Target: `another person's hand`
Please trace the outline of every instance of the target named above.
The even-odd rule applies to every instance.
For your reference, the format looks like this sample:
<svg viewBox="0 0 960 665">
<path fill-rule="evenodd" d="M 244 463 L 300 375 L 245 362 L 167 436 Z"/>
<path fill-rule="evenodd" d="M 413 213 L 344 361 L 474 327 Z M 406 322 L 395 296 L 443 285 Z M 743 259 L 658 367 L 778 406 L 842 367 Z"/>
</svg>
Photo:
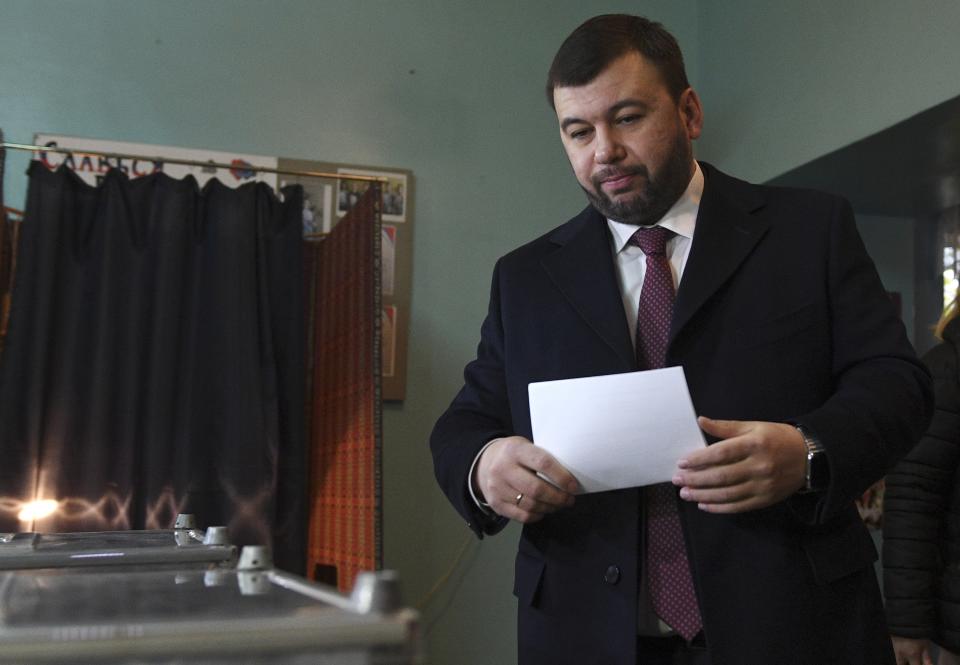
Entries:
<svg viewBox="0 0 960 665">
<path fill-rule="evenodd" d="M 573 504 L 575 492 L 578 488 L 577 480 L 554 457 L 525 438 L 514 436 L 496 440 L 485 449 L 474 468 L 473 488 L 496 514 L 525 523 L 537 522 L 548 514 Z M 537 472 L 550 479 L 553 484 L 539 477 Z"/>
<path fill-rule="evenodd" d="M 925 639 L 916 639 L 893 636 L 892 641 L 897 665 L 933 665 L 929 647 L 930 645 L 929 641 Z"/>
<path fill-rule="evenodd" d="M 681 499 L 698 503 L 698 507 L 706 512 L 731 513 L 748 511 L 766 507 L 784 499 L 805 486 L 806 468 L 806 446 L 800 432 L 793 425 L 771 422 L 719 420 L 700 417 L 697 422 L 704 431 L 720 439 L 716 443 L 690 454 L 678 462 L 678 469 L 673 479 L 673 484 L 679 486 Z"/>
</svg>

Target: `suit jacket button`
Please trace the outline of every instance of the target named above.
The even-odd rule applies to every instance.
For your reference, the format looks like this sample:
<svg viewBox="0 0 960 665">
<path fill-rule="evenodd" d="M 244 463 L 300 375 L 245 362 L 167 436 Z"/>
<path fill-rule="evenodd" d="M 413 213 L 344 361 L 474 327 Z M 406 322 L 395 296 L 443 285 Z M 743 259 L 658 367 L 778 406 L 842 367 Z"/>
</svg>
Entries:
<svg viewBox="0 0 960 665">
<path fill-rule="evenodd" d="M 616 565 L 612 565 L 607 568 L 604 577 L 604 581 L 610 585 L 617 584 L 620 579 L 620 570 Z"/>
</svg>

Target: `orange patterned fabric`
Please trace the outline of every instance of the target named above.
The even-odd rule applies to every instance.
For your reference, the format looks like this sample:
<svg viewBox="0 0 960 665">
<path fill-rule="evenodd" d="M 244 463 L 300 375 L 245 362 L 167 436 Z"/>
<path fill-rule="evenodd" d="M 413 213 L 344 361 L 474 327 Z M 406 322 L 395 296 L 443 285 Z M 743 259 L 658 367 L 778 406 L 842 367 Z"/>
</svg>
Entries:
<svg viewBox="0 0 960 665">
<path fill-rule="evenodd" d="M 7 217 L 5 210 L 0 220 L 0 355 L 2 355 L 4 342 L 8 325 L 14 272 L 16 265 L 16 249 L 21 221 L 13 216 Z"/>
<path fill-rule="evenodd" d="M 380 368 L 380 217 L 378 187 L 372 187 L 324 240 L 308 243 L 306 251 L 308 362 L 308 446 L 310 450 L 310 495 L 307 558 L 309 577 L 336 584 L 342 592 L 350 589 L 358 572 L 381 568 L 381 543 L 380 456 L 381 449 Z"/>
</svg>

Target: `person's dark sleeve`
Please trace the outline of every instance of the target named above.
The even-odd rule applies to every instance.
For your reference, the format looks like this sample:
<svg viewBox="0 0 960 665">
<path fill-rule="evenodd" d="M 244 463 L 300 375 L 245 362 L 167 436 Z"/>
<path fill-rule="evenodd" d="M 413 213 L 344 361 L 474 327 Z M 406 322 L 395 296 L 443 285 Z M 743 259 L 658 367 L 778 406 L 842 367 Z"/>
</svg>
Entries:
<svg viewBox="0 0 960 665">
<path fill-rule="evenodd" d="M 883 573 L 887 618 L 891 634 L 911 638 L 936 638 L 938 624 L 937 585 L 944 565 L 943 556 L 947 509 L 960 456 L 960 391 L 956 352 L 951 344 L 940 344 L 923 359 L 930 367 L 935 379 L 936 410 L 931 424 L 919 443 L 886 477 L 883 507 Z"/>
<path fill-rule="evenodd" d="M 851 503 L 878 480 L 912 448 L 925 430 L 933 411 L 933 396 L 929 372 L 919 360 L 906 337 L 905 330 L 857 231 L 852 210 L 845 200 L 836 198 L 827 240 L 828 282 L 831 323 L 834 385 L 831 397 L 818 408 L 794 419 L 819 438 L 825 449 L 830 471 L 829 487 L 824 492 L 798 498 L 794 505 L 805 520 L 821 523 L 847 511 Z"/>
</svg>

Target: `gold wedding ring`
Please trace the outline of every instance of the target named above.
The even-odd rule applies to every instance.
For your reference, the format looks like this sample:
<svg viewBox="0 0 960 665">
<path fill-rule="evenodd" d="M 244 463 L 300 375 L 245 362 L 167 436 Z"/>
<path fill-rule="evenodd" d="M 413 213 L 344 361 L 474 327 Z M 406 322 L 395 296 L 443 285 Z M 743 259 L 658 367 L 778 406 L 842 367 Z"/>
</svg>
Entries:
<svg viewBox="0 0 960 665">
<path fill-rule="evenodd" d="M 515 499 L 515 503 L 518 507 L 523 498 L 524 494 L 519 492 Z"/>
</svg>

